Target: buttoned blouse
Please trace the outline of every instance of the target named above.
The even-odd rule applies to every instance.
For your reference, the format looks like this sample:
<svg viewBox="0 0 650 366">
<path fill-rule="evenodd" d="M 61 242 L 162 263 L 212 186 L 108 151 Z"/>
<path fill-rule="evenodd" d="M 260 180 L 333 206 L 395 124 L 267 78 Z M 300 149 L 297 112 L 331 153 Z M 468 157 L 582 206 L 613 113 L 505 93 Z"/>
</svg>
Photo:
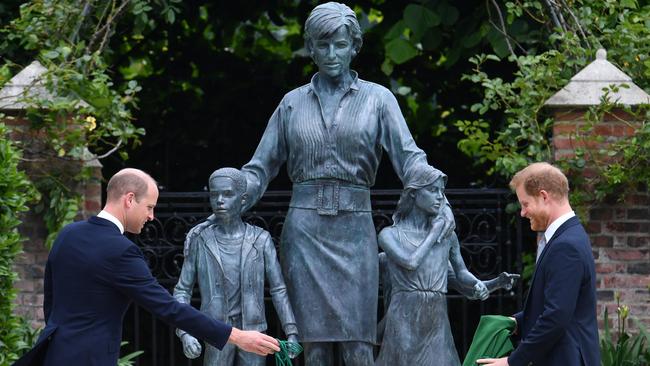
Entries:
<svg viewBox="0 0 650 366">
<path fill-rule="evenodd" d="M 395 96 L 386 88 L 377 84 L 359 79 L 356 72 L 352 72 L 353 80 L 342 98 L 329 123 L 324 120 L 317 87 L 318 73 L 312 78 L 311 82 L 286 94 L 272 115 L 252 159 L 241 169 L 247 175 L 249 204 L 254 204 L 264 192 L 270 180 L 276 176 L 282 164 L 286 162 L 289 177 L 294 184 L 316 179 L 335 179 L 366 187 L 373 186 L 383 150 L 387 152 L 395 171 L 402 181 L 417 164 L 427 164 L 425 153 L 417 147 L 403 117 Z"/>
</svg>

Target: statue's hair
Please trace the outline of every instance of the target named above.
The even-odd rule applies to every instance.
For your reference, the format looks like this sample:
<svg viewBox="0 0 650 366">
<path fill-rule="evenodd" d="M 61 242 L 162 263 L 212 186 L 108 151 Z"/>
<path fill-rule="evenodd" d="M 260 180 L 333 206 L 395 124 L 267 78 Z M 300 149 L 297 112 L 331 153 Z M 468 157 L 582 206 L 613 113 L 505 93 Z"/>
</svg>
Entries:
<svg viewBox="0 0 650 366">
<path fill-rule="evenodd" d="M 442 180 L 443 186 L 446 184 L 447 176 L 437 169 L 429 165 L 422 165 L 417 167 L 405 177 L 405 185 L 399 200 L 395 211 L 393 215 L 394 224 L 398 224 L 402 220 L 411 212 L 415 203 L 415 199 L 411 193 L 429 186 L 439 180 Z"/>
<path fill-rule="evenodd" d="M 113 175 L 109 181 L 106 188 L 107 194 L 107 201 L 111 202 L 130 192 L 133 192 L 135 197 L 136 201 L 147 194 L 148 186 L 149 183 L 157 185 L 156 181 L 148 174 L 141 170 L 130 168 L 126 168 Z"/>
<path fill-rule="evenodd" d="M 560 169 L 546 162 L 537 162 L 530 165 L 516 173 L 509 184 L 512 190 L 516 190 L 519 186 L 523 185 L 525 192 L 531 196 L 538 196 L 541 190 L 544 190 L 557 199 L 563 199 L 568 198 L 569 187 L 567 178 Z"/>
<path fill-rule="evenodd" d="M 209 179 L 209 184 L 215 177 L 226 177 L 232 179 L 239 194 L 243 194 L 246 193 L 247 183 L 245 175 L 238 169 L 230 167 L 226 167 L 215 170 L 210 176 Z"/>
<path fill-rule="evenodd" d="M 305 33 L 304 35 L 306 48 L 310 51 L 312 50 L 312 42 L 321 39 L 331 36 L 342 26 L 346 27 L 353 41 L 354 52 L 358 53 L 361 48 L 363 42 L 361 29 L 354 11 L 344 4 L 333 2 L 329 2 L 317 6 L 313 9 L 305 23 Z"/>
</svg>

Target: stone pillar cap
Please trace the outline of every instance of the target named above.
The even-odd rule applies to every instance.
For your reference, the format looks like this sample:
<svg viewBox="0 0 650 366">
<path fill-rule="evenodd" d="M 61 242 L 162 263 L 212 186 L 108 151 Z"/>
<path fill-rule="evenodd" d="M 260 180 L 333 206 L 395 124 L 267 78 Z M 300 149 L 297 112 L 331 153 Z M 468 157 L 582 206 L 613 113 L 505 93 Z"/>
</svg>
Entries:
<svg viewBox="0 0 650 366">
<path fill-rule="evenodd" d="M 35 60 L 28 66 L 22 70 L 11 79 L 5 85 L 0 91 L 0 110 L 12 111 L 24 110 L 31 106 L 27 103 L 24 98 L 30 98 L 50 100 L 54 100 L 55 96 L 45 87 L 42 76 L 48 71 L 39 61 Z M 89 105 L 82 100 L 77 105 L 77 107 L 85 107 Z"/>
<path fill-rule="evenodd" d="M 631 106 L 635 105 L 650 104 L 650 95 L 633 83 L 630 77 L 607 60 L 607 53 L 605 49 L 599 49 L 596 53 L 596 59 L 571 78 L 570 82 L 563 88 L 545 102 L 545 106 L 552 107 L 584 107 L 600 105 L 602 96 L 605 95 L 603 89 L 608 88 L 613 85 L 618 87 L 622 84 L 629 86 L 627 88 L 621 86 L 617 92 L 612 92 L 608 95 L 611 101 L 619 104 Z"/>
</svg>

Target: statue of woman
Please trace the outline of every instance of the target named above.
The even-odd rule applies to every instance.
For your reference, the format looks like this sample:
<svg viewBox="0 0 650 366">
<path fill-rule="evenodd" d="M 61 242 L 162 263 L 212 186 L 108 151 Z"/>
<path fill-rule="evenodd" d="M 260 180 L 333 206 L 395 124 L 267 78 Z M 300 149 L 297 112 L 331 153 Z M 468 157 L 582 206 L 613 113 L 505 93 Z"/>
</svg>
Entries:
<svg viewBox="0 0 650 366">
<path fill-rule="evenodd" d="M 418 166 L 428 166 L 425 153 L 417 147 L 409 131 L 394 95 L 385 87 L 361 79 L 350 68 L 351 61 L 358 53 L 362 44 L 361 30 L 354 12 L 344 4 L 330 2 L 314 7 L 305 24 L 306 47 L 319 70 L 309 83 L 287 93 L 271 117 L 252 159 L 241 169 L 247 180 L 248 208 L 257 202 L 285 162 L 293 187 L 292 198 L 281 236 L 280 257 L 289 297 L 293 307 L 307 366 L 333 364 L 333 346 L 339 345 L 346 366 L 373 365 L 373 345 L 376 341 L 378 278 L 377 236 L 372 218 L 369 188 L 374 185 L 382 151 L 386 152 L 398 176 L 403 180 Z M 447 204 L 442 203 L 441 209 L 447 220 L 445 231 L 453 224 L 453 216 Z M 200 226 L 188 235 L 201 231 Z"/>
<path fill-rule="evenodd" d="M 435 168 L 428 166 L 420 166 L 406 184 L 393 217 L 394 224 L 383 229 L 378 236 L 379 246 L 384 250 L 390 281 L 390 299 L 383 323 L 383 339 L 376 365 L 426 365 L 459 366 L 460 362 L 454 343 L 448 318 L 446 296 L 448 281 L 448 263 L 451 264 L 457 285 L 474 289 L 474 293 L 468 297 L 486 299 L 489 293 L 488 287 L 468 271 L 461 256 L 459 242 L 454 232 L 445 225 L 446 220 L 440 213 L 445 206 L 444 188 L 446 176 Z"/>
</svg>

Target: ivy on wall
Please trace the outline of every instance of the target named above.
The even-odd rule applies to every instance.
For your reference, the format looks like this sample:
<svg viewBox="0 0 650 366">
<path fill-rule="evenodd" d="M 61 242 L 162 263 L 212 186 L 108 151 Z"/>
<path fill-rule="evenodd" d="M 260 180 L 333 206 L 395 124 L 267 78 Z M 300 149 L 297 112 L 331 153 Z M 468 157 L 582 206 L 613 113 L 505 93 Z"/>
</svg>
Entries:
<svg viewBox="0 0 650 366">
<path fill-rule="evenodd" d="M 124 147 L 137 145 L 145 130 L 133 126 L 131 109 L 137 107 L 137 93 L 141 87 L 133 80 L 120 85 L 114 84 L 110 75 L 111 71 L 107 59 L 109 41 L 115 32 L 124 13 L 132 14 L 131 19 L 146 27 L 149 23 L 148 13 L 157 8 L 167 20 L 173 22 L 178 0 L 149 2 L 144 0 L 100 1 L 77 1 L 36 0 L 21 4 L 19 16 L 0 29 L 0 53 L 6 57 L 0 65 L 0 88 L 24 66 L 11 61 L 10 56 L 19 56 L 29 61 L 36 59 L 48 70 L 40 77 L 40 84 L 31 85 L 19 99 L 30 107 L 17 117 L 0 114 L 0 121 L 15 118 L 28 119 L 28 131 L 10 130 L 0 123 L 0 366 L 7 366 L 32 345 L 36 333 L 24 320 L 13 313 L 16 291 L 12 286 L 17 276 L 12 267 L 16 256 L 21 253 L 23 239 L 17 229 L 21 222 L 20 214 L 28 210 L 28 204 L 34 204 L 35 211 L 42 213 L 48 233 L 45 245 L 50 246 L 59 230 L 74 219 L 80 210 L 81 198 L 78 188 L 90 177 L 90 170 L 84 167 L 84 161 L 103 158 L 116 153 L 125 159 Z M 30 88 L 45 87 L 54 98 L 41 97 L 42 93 L 31 93 Z M 16 140 L 27 139 L 22 145 L 12 141 L 10 133 L 21 135 Z M 28 163 L 29 177 L 22 171 Z"/>
<path fill-rule="evenodd" d="M 0 365 L 9 365 L 26 349 L 30 347 L 33 339 L 33 330 L 20 318 L 13 314 L 16 291 L 12 286 L 17 277 L 13 269 L 13 262 L 22 249 L 21 238 L 17 228 L 20 223 L 20 213 L 28 210 L 28 204 L 38 199 L 39 195 L 35 188 L 25 174 L 18 169 L 21 155 L 19 147 L 9 138 L 9 132 L 6 126 L 0 122 Z"/>
</svg>

